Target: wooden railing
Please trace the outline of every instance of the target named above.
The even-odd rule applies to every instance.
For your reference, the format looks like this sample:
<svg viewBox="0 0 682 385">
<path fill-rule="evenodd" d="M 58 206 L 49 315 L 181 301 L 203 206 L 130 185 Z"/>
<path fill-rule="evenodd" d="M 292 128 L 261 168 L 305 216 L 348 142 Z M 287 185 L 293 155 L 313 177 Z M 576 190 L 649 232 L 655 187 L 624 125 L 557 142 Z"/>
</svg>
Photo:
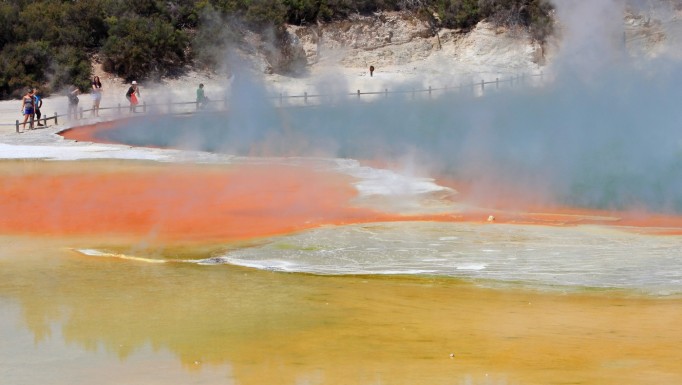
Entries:
<svg viewBox="0 0 682 385">
<path fill-rule="evenodd" d="M 436 88 L 430 87 L 423 89 L 418 89 L 391 91 L 387 88 L 382 91 L 375 91 L 363 92 L 359 89 L 354 92 L 337 94 L 309 94 L 305 92 L 301 95 L 286 95 L 282 93 L 276 96 L 271 96 L 270 99 L 281 108 L 289 107 L 319 105 L 327 98 L 332 99 L 346 98 L 361 100 L 363 96 L 382 96 L 387 99 L 390 95 L 411 94 L 414 99 L 418 95 L 426 95 L 430 97 L 437 93 L 469 91 L 478 91 L 480 96 L 484 95 L 487 89 L 492 88 L 497 90 L 504 86 L 510 87 L 527 86 L 528 79 L 539 79 L 542 85 L 544 81 L 544 73 L 540 73 L 531 75 L 521 74 L 502 79 L 498 78 L 491 81 L 482 80 L 478 82 L 464 83 L 454 86 L 445 86 Z M 119 103 L 115 106 L 101 107 L 96 110 L 79 108 L 69 114 L 59 114 L 55 112 L 53 116 L 45 116 L 38 120 L 32 117 L 26 122 L 32 130 L 36 122 L 42 122 L 46 127 L 49 122 L 54 121 L 54 125 L 58 125 L 62 119 L 68 121 L 81 120 L 87 117 L 94 117 L 102 112 L 112 117 L 141 113 L 156 113 L 186 115 L 202 111 L 225 111 L 229 108 L 227 98 L 203 103 L 194 101 L 183 102 L 155 103 L 149 104 L 144 101 L 136 106 L 124 106 Z M 17 133 L 21 132 L 19 127 L 25 124 L 17 120 L 12 124 L 0 124 L 0 126 L 14 125 Z"/>
</svg>

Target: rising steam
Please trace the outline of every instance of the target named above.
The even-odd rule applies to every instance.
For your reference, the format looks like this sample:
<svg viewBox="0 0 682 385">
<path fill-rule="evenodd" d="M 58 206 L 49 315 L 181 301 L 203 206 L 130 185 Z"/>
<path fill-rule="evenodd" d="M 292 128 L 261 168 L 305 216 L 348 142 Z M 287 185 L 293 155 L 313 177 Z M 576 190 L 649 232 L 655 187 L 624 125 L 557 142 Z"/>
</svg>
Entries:
<svg viewBox="0 0 682 385">
<path fill-rule="evenodd" d="M 237 69 L 231 89 L 229 111 L 226 115 L 210 114 L 158 122 L 144 130 L 132 126 L 109 133 L 109 139 L 139 145 L 155 145 L 197 149 L 255 156 L 320 156 L 378 160 L 390 163 L 405 162 L 427 168 L 431 176 L 466 182 L 479 199 L 492 202 L 512 192 L 527 197 L 528 201 L 610 209 L 638 209 L 682 213 L 682 93 L 679 86 L 682 76 L 682 69 L 666 54 L 651 59 L 632 55 L 623 29 L 624 7 L 618 2 L 607 0 L 591 2 L 565 0 L 557 3 L 558 16 L 561 21 L 561 46 L 550 67 L 555 79 L 541 87 L 520 87 L 475 98 L 470 92 L 445 93 L 433 98 L 413 97 L 409 92 L 378 99 L 370 103 L 358 101 L 351 97 L 335 99 L 317 106 L 281 108 L 258 80 Z M 319 83 L 334 94 L 343 84 L 331 78 Z"/>
</svg>

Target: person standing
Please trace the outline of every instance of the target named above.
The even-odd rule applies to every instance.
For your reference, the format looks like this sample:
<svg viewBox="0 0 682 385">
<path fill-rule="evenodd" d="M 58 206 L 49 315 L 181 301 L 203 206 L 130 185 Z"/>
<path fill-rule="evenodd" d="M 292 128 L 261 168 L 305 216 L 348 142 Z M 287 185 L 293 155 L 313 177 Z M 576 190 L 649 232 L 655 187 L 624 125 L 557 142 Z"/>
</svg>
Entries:
<svg viewBox="0 0 682 385">
<path fill-rule="evenodd" d="M 77 111 L 79 100 L 78 95 L 80 92 L 76 86 L 72 85 L 69 88 L 67 95 L 68 99 L 68 115 L 69 119 L 76 119 L 78 116 Z"/>
<path fill-rule="evenodd" d="M 91 84 L 92 88 L 92 97 L 93 101 L 92 114 L 94 116 L 99 117 L 99 111 L 102 94 L 102 85 L 99 76 L 94 76 Z"/>
<path fill-rule="evenodd" d="M 126 93 L 126 97 L 128 100 L 130 104 L 130 110 L 131 112 L 135 112 L 136 106 L 139 102 L 138 98 L 140 97 L 140 93 L 139 88 L 136 81 L 132 81 L 132 83 L 130 87 Z"/>
<path fill-rule="evenodd" d="M 33 90 L 34 106 L 34 110 L 37 122 L 37 126 L 44 126 L 44 125 L 40 123 L 41 116 L 42 116 L 41 112 L 42 102 L 43 104 L 42 97 L 38 94 L 40 94 L 40 92 L 38 88 L 34 88 Z"/>
<path fill-rule="evenodd" d="M 35 104 L 33 96 L 33 89 L 29 88 L 26 94 L 22 98 L 22 104 L 21 111 L 24 117 L 23 122 L 23 131 L 26 127 L 26 122 L 31 118 L 33 118 L 34 112 Z M 29 129 L 33 129 L 33 122 L 31 121 Z"/>
</svg>

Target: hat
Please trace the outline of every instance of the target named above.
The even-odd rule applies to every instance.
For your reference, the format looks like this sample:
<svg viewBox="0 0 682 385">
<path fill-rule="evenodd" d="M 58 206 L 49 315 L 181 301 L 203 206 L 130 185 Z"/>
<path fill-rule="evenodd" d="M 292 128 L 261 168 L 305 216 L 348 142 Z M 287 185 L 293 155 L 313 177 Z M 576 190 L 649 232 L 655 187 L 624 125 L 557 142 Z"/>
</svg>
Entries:
<svg viewBox="0 0 682 385">
<path fill-rule="evenodd" d="M 136 81 L 132 81 L 132 84 L 135 85 L 138 83 Z"/>
</svg>

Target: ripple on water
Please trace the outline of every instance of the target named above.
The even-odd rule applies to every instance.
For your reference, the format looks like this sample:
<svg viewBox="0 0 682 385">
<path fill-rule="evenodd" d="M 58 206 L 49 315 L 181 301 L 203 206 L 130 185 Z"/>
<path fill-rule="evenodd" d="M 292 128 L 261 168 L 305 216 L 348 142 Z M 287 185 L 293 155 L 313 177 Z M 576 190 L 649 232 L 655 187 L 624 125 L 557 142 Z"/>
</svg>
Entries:
<svg viewBox="0 0 682 385">
<path fill-rule="evenodd" d="M 290 235 L 273 237 L 258 244 L 230 250 L 221 255 L 199 260 L 166 259 L 162 260 L 89 249 L 78 250 L 84 254 L 96 257 L 112 257 L 142 262 L 158 262 L 194 263 L 202 265 L 218 265 L 229 264 L 264 270 L 325 275 L 430 275 L 503 282 L 519 282 L 530 285 L 546 286 L 629 289 L 657 295 L 682 294 L 682 244 L 680 236 L 667 236 L 635 234 L 611 228 L 592 226 L 556 227 L 491 224 L 424 222 L 397 222 L 389 223 L 322 227 Z"/>
<path fill-rule="evenodd" d="M 424 274 L 479 279 L 521 282 L 533 284 L 633 289 L 656 293 L 682 293 L 682 271 L 680 260 L 682 253 L 682 237 L 635 234 L 614 229 L 594 226 L 560 227 L 459 223 L 401 222 L 393 223 L 319 228 L 292 235 L 273 238 L 260 246 L 230 251 L 220 258 L 225 263 L 272 270 L 336 275 L 355 274 Z M 286 242 L 286 249 L 279 246 Z"/>
</svg>

